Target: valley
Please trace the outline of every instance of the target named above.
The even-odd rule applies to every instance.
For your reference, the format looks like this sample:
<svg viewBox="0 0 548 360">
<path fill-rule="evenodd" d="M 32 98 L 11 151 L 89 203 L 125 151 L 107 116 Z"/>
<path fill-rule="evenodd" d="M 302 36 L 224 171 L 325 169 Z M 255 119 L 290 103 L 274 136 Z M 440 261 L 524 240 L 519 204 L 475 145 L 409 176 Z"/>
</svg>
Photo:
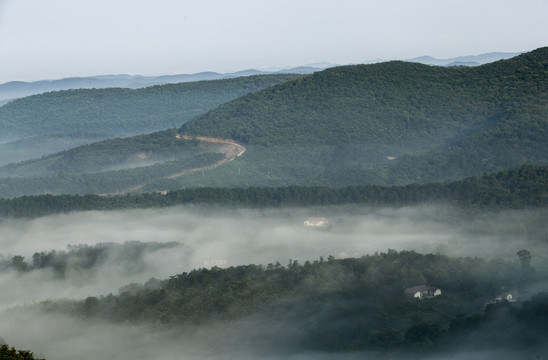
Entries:
<svg viewBox="0 0 548 360">
<path fill-rule="evenodd" d="M 0 289 L 0 328 L 0 340 L 18 349 L 33 349 L 37 357 L 51 359 L 107 359 L 238 358 L 247 359 L 476 358 L 541 358 L 546 351 L 548 315 L 548 48 L 543 48 L 479 66 L 436 66 L 400 61 L 333 67 L 308 74 L 253 75 L 220 80 L 160 85 L 143 88 L 68 89 L 20 98 L 0 106 Z M 319 229 L 304 226 L 309 218 L 325 218 L 331 226 Z M 439 290 L 435 296 L 413 297 L 417 289 Z M 4 345 L 0 357 L 11 350 Z"/>
<path fill-rule="evenodd" d="M 169 173 L 162 171 L 163 180 L 154 178 L 142 187 L 135 183 L 124 188 L 145 192 L 198 187 L 229 187 L 310 185 L 335 187 L 368 184 L 386 186 L 458 180 L 467 177 L 515 168 L 527 164 L 542 166 L 548 164 L 546 139 L 548 131 L 545 115 L 548 106 L 547 49 L 543 48 L 512 58 L 474 67 L 439 67 L 413 63 L 395 62 L 337 67 L 303 76 L 282 75 L 232 80 L 222 86 L 245 86 L 256 81 L 266 87 L 225 102 L 216 108 L 204 111 L 179 127 L 177 133 L 182 136 L 233 139 L 246 148 L 246 154 L 216 168 L 213 162 L 193 167 L 197 169 L 208 168 L 205 172 L 183 169 Z M 68 186 L 59 171 L 74 174 L 76 167 L 52 167 L 40 159 L 30 160 L 22 167 L 16 163 L 4 166 L 0 171 L 4 179 L 0 185 L 0 196 L 7 197 L 47 193 L 58 194 L 112 193 L 112 190 L 90 190 L 89 186 L 76 185 L 82 180 L 71 179 L 74 185 Z M 178 115 L 179 111 L 165 104 L 154 116 L 151 111 L 159 108 L 157 104 L 146 109 L 150 116 L 164 119 L 169 110 Z M 167 97 L 170 91 L 179 91 L 179 86 L 143 89 L 143 93 L 162 94 Z M 108 150 L 98 143 L 89 148 L 91 159 Z M 106 171 L 95 168 L 90 159 L 89 165 L 81 164 L 81 171 L 90 174 Z M 139 137 L 141 143 L 153 142 L 158 133 L 148 133 Z M 82 95 L 61 92 L 46 96 L 83 96 L 90 90 L 82 90 Z M 217 84 L 183 84 L 191 89 Z M 133 120 L 135 129 L 146 118 Z M 65 182 L 61 187 L 50 185 L 57 181 Z M 185 176 L 171 176 L 184 171 Z"/>
</svg>

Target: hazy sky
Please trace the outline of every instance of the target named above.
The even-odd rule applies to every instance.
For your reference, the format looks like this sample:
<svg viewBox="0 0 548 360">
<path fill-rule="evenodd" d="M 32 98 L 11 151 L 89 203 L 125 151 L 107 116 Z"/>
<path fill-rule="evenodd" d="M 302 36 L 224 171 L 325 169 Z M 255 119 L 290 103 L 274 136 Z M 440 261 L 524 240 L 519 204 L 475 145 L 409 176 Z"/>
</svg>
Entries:
<svg viewBox="0 0 548 360">
<path fill-rule="evenodd" d="M 405 59 L 423 55 L 445 58 L 498 51 L 505 52 L 528 51 L 548 44 L 548 0 L 463 0 L 459 1 L 421 0 L 193 0 L 0 0 L 0 83 L 15 80 L 32 80 L 120 73 L 150 75 L 190 73 L 205 71 L 229 72 L 251 68 L 265 68 L 273 66 L 293 66 L 318 62 L 327 62 L 339 64 L 358 63 L 376 58 L 389 59 Z"/>
</svg>

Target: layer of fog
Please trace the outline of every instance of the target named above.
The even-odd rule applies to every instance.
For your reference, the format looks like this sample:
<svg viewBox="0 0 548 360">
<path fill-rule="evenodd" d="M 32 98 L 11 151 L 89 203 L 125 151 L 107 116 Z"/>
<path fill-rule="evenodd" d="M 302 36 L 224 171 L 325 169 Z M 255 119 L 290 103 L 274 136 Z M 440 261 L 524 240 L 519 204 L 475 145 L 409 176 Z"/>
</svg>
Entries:
<svg viewBox="0 0 548 360">
<path fill-rule="evenodd" d="M 312 354 L 292 353 L 288 348 L 270 349 L 263 346 L 256 335 L 265 336 L 260 324 L 254 321 L 241 321 L 196 329 L 183 333 L 179 333 L 135 327 L 99 324 L 91 324 L 72 319 L 34 314 L 31 316 L 22 315 L 8 321 L 13 324 L 6 328 L 5 323 L 0 323 L 0 333 L 10 334 L 4 339 L 18 348 L 27 348 L 31 346 L 40 351 L 35 351 L 35 355 L 55 360 L 88 359 L 134 360 L 209 359 L 306 359 L 313 358 L 318 360 L 335 358 L 340 359 L 358 359 L 364 356 L 338 354 Z M 291 329 L 276 329 L 267 335 L 284 337 L 291 334 Z"/>
<path fill-rule="evenodd" d="M 6 259 L 21 254 L 29 264 L 35 251 L 67 250 L 68 245 L 108 243 L 122 244 L 129 241 L 154 242 L 177 242 L 182 245 L 144 253 L 137 266 L 130 271 L 113 257 L 94 272 L 68 271 L 65 278 L 56 278 L 51 271 L 36 270 L 25 273 L 5 271 L 0 276 L 0 320 L 0 334 L 10 345 L 35 351 L 39 355 L 52 359 L 95 358 L 123 359 L 222 358 L 256 358 L 259 350 L 261 359 L 269 357 L 260 340 L 287 335 L 296 341 L 299 337 L 282 324 L 261 323 L 260 319 L 239 321 L 200 329 L 184 334 L 172 334 L 149 327 L 97 324 L 93 325 L 80 320 L 37 314 L 23 314 L 5 309 L 42 300 L 105 295 L 133 282 L 144 282 L 153 277 L 160 279 L 197 268 L 214 266 L 225 267 L 249 263 L 264 264 L 279 262 L 284 266 L 290 258 L 303 263 L 332 255 L 337 258 L 366 255 L 391 249 L 464 256 L 500 257 L 517 262 L 516 250 L 528 248 L 533 253 L 533 267 L 545 263 L 546 215 L 544 211 L 506 212 L 491 214 L 464 214 L 454 209 L 432 206 L 395 209 L 373 209 L 354 206 L 322 208 L 263 210 L 219 209 L 192 207 L 101 212 L 97 211 L 51 216 L 30 220 L 1 220 L 0 225 L 0 251 Z M 313 230 L 302 226 L 305 218 L 325 216 L 332 226 L 327 230 Z M 333 358 L 333 355 L 291 353 L 290 348 L 281 356 L 279 350 L 269 358 L 307 359 Z M 361 358 L 366 354 L 345 355 L 350 359 Z M 482 353 L 469 355 L 473 358 L 484 358 Z M 547 289 L 543 284 L 538 291 Z"/>
<path fill-rule="evenodd" d="M 39 357 L 58 360 L 86 359 L 136 360 L 207 359 L 214 360 L 221 359 L 312 360 L 335 359 L 349 360 L 366 359 L 404 359 L 419 358 L 418 353 L 408 353 L 404 349 L 390 354 L 376 352 L 350 351 L 342 353 L 314 351 L 305 352 L 299 342 L 306 332 L 301 323 L 289 323 L 267 319 L 257 316 L 229 322 L 218 322 L 213 325 L 191 326 L 185 329 L 173 329 L 157 328 L 153 325 L 143 326 L 115 325 L 41 313 L 12 311 L 6 314 L 0 314 L 0 334 L 10 345 L 20 349 L 31 349 Z M 466 348 L 453 349 L 446 352 L 421 353 L 420 358 L 453 360 L 466 359 L 540 359 L 548 350 L 546 344 L 535 348 L 489 347 L 476 344 Z M 480 332 L 468 334 L 476 343 L 480 343 L 483 334 Z"/>
<path fill-rule="evenodd" d="M 5 272 L 0 274 L 0 286 L 12 287 L 12 291 L 0 293 L 0 309 L 12 306 L 14 301 L 25 302 L 68 297 L 76 298 L 114 293 L 122 286 L 134 282 L 144 282 L 153 277 L 161 279 L 197 268 L 217 266 L 222 267 L 253 263 L 257 264 L 280 263 L 285 266 L 290 258 L 301 263 L 332 255 L 338 258 L 360 256 L 389 250 L 415 250 L 422 253 L 439 253 L 458 256 L 473 256 L 498 257 L 513 260 L 518 249 L 527 248 L 534 253 L 533 264 L 543 256 L 542 242 L 534 243 L 535 238 L 542 238 L 545 227 L 534 223 L 529 219 L 542 219 L 543 214 L 512 212 L 464 217 L 453 209 L 431 207 L 391 209 L 371 209 L 355 207 L 267 210 L 216 210 L 191 207 L 179 207 L 164 209 L 99 212 L 94 211 L 44 217 L 32 220 L 4 220 L 0 222 L 0 252 L 7 261 L 15 255 L 22 255 L 31 265 L 33 253 L 66 250 L 68 245 L 108 243 L 122 243 L 130 241 L 153 242 L 177 242 L 184 245 L 145 253 L 137 266 L 127 270 L 127 264 L 116 261 L 114 257 L 92 275 L 81 271 L 68 272 L 65 279 L 57 279 L 47 271 L 33 271 L 26 273 Z M 303 221 L 310 216 L 326 216 L 331 224 L 330 230 L 313 230 L 303 226 Z"/>
<path fill-rule="evenodd" d="M 103 134 L 47 134 L 40 136 L 33 136 L 25 138 L 3 139 L 0 142 L 0 166 L 3 166 L 33 159 L 37 159 L 44 156 L 102 140 L 110 136 Z"/>
<path fill-rule="evenodd" d="M 324 208 L 268 210 L 220 210 L 191 207 L 177 207 L 162 209 L 114 211 L 103 212 L 93 211 L 51 216 L 31 220 L 5 219 L 0 221 L 0 246 L 4 254 L 18 254 L 31 257 L 34 252 L 64 249 L 69 245 L 85 244 L 90 245 L 107 242 L 120 243 L 128 241 L 182 242 L 195 250 L 195 256 L 189 263 L 182 263 L 175 258 L 168 266 L 174 271 L 185 270 L 208 265 L 207 261 L 226 260 L 228 265 L 251 263 L 286 262 L 290 258 L 302 261 L 330 255 L 339 256 L 349 255 L 358 256 L 390 248 L 398 250 L 415 250 L 421 252 L 439 252 L 451 255 L 504 255 L 509 242 L 514 247 L 527 246 L 529 239 L 514 232 L 513 239 L 507 239 L 511 231 L 531 224 L 524 221 L 533 213 L 515 212 L 511 211 L 465 219 L 457 212 L 446 208 L 425 206 L 420 208 L 376 209 L 342 207 Z M 326 216 L 332 227 L 324 231 L 314 231 L 303 226 L 303 220 L 318 216 Z"/>
</svg>

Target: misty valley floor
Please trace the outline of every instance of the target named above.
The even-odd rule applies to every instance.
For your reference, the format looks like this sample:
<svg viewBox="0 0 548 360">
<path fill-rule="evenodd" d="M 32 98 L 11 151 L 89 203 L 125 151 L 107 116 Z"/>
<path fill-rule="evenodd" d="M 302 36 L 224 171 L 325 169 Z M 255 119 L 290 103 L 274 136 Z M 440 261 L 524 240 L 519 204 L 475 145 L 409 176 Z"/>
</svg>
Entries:
<svg viewBox="0 0 548 360">
<path fill-rule="evenodd" d="M 290 274 L 291 269 L 305 269 L 308 263 L 321 269 L 318 261 L 330 259 L 337 267 L 327 267 L 316 276 L 344 276 L 331 284 L 350 284 L 375 278 L 372 265 L 367 265 L 363 279 L 348 277 L 344 269 L 351 264 L 355 273 L 360 262 L 396 255 L 389 269 L 405 269 L 408 274 L 414 273 L 402 256 L 412 249 L 423 262 L 423 254 L 492 259 L 497 261 L 475 260 L 477 283 L 488 281 L 479 269 L 494 266 L 504 270 L 495 272 L 501 276 L 519 264 L 516 252 L 524 247 L 530 251 L 537 278 L 528 293 L 532 295 L 546 290 L 544 279 L 547 272 L 544 262 L 546 251 L 545 210 L 534 210 L 468 214 L 456 208 L 427 206 L 393 209 L 350 206 L 257 210 L 211 208 L 191 206 L 150 210 L 94 211 L 44 217 L 31 220 L 2 220 L 0 242 L 4 265 L 16 255 L 23 256 L 29 267 L 40 264 L 34 254 L 53 255 L 81 254 L 65 263 L 61 277 L 58 268 L 50 267 L 24 272 L 4 268 L 0 273 L 0 287 L 11 290 L 0 293 L 1 314 L 0 334 L 9 344 L 23 349 L 30 348 L 38 355 L 51 359 L 93 358 L 134 359 L 170 359 L 182 355 L 191 358 L 255 357 L 268 358 L 331 358 L 335 352 L 337 358 L 358 358 L 379 352 L 355 352 L 349 343 L 330 349 L 299 346 L 310 342 L 306 335 L 314 328 L 320 338 L 330 335 L 320 330 L 339 329 L 333 319 L 347 319 L 350 313 L 357 320 L 378 302 L 368 295 L 361 296 L 363 303 L 356 303 L 356 290 L 331 288 L 324 283 L 322 292 L 311 278 L 287 293 L 288 298 L 270 307 L 274 313 L 260 311 L 239 317 L 232 310 L 214 321 L 189 323 L 182 328 L 164 325 L 161 315 L 156 322 L 131 321 L 127 324 L 83 317 L 78 309 L 97 298 L 100 306 L 112 296 L 126 302 L 141 290 L 145 299 L 156 290 L 146 288 L 160 285 L 177 274 L 187 274 L 184 281 L 225 275 L 225 269 L 252 271 L 248 264 L 265 266 L 279 263 L 284 270 L 279 274 Z M 407 303 L 404 297 L 392 306 L 423 307 L 424 315 L 415 315 L 414 322 L 433 321 L 431 316 L 442 307 L 454 311 L 459 298 L 446 291 L 443 300 L 437 303 Z M 376 291 L 397 298 L 403 294 L 404 284 L 387 277 L 381 279 Z M 321 231 L 304 228 L 303 221 L 311 216 L 324 216 L 333 224 L 329 230 Z M 478 298 L 462 308 L 466 317 L 482 311 L 483 300 Z M 300 323 L 294 315 L 304 294 L 315 294 L 307 307 L 296 312 L 304 316 Z M 214 281 L 210 290 L 195 290 L 198 304 L 217 292 Z M 491 350 L 471 346 L 470 358 L 492 356 Z M 92 265 L 83 265 L 90 251 L 95 251 L 98 260 Z M 417 272 L 415 286 L 426 280 Z M 154 314 L 146 311 L 139 316 L 154 318 Z M 445 281 L 452 283 L 454 279 L 449 271 Z M 13 308 L 25 304 L 23 314 Z M 193 269 L 213 269 L 212 274 Z M 47 300 L 46 306 L 31 305 Z M 379 298 L 384 308 L 390 303 Z M 63 304 L 69 304 L 72 310 L 66 311 Z M 387 349 L 368 349 L 384 353 Z M 334 333 L 333 338 L 347 335 Z M 389 311 L 385 316 L 395 319 Z M 247 300 L 254 299 L 263 289 Z"/>
</svg>

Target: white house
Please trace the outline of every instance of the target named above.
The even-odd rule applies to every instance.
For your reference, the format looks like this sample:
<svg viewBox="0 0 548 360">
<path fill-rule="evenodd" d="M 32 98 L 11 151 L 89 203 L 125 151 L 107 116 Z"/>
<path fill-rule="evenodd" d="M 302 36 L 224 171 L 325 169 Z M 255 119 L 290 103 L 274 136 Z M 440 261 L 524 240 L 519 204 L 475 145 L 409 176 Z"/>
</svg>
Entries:
<svg viewBox="0 0 548 360">
<path fill-rule="evenodd" d="M 416 286 L 405 289 L 405 293 L 410 296 L 411 296 L 420 300 L 427 298 L 431 298 L 436 296 L 440 296 L 442 292 L 440 288 L 424 285 L 418 285 L 420 286 Z"/>
<path fill-rule="evenodd" d="M 330 225 L 329 221 L 324 217 L 310 217 L 304 221 L 304 225 L 305 227 L 316 228 L 328 228 Z"/>
<path fill-rule="evenodd" d="M 493 302 L 494 303 L 501 302 L 505 300 L 509 302 L 515 302 L 516 300 L 511 293 L 500 293 L 502 294 L 498 294 Z"/>
</svg>

